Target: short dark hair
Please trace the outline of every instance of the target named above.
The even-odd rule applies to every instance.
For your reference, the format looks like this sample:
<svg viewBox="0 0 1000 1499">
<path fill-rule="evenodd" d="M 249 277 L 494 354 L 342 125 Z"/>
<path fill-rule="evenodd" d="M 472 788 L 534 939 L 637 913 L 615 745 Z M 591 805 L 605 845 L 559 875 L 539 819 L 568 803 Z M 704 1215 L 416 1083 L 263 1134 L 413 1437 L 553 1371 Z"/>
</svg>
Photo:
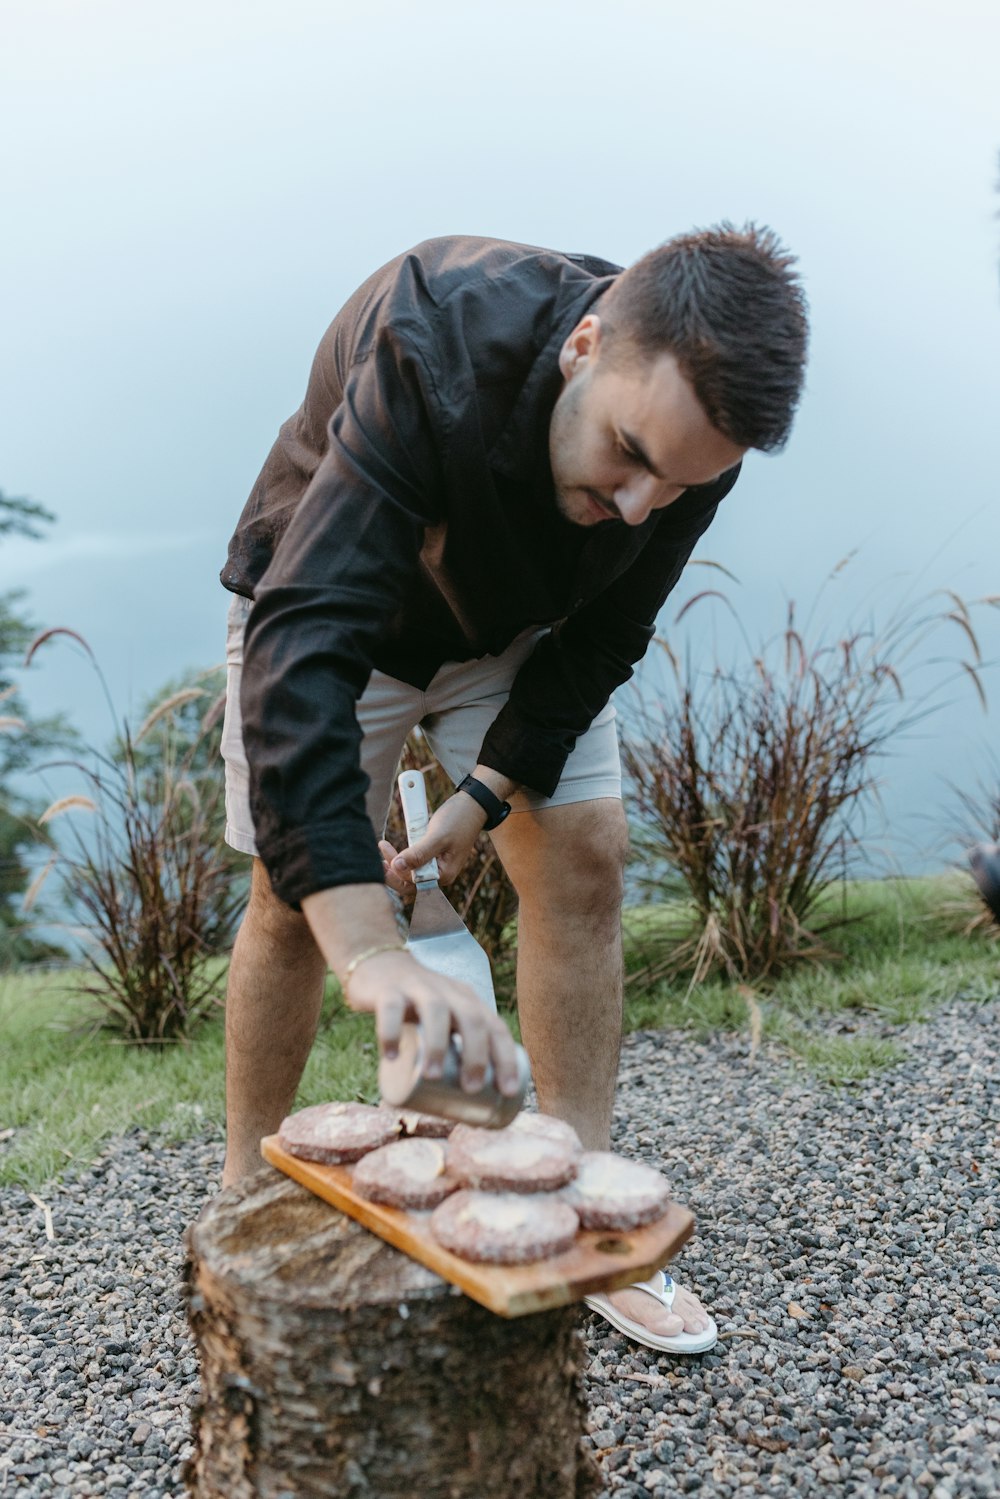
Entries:
<svg viewBox="0 0 1000 1499">
<path fill-rule="evenodd" d="M 713 427 L 738 446 L 774 451 L 785 444 L 802 389 L 808 338 L 807 304 L 793 258 L 770 229 L 749 224 L 738 230 L 725 223 L 675 237 L 644 256 L 619 276 L 596 306 L 610 359 L 619 364 L 630 358 L 673 354 Z"/>
</svg>

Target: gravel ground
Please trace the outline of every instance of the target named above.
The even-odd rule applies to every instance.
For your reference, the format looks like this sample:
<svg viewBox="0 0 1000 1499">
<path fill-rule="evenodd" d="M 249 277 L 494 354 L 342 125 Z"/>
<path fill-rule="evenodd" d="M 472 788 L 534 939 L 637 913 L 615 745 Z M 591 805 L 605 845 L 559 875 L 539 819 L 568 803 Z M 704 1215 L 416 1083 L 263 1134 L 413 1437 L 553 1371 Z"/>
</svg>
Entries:
<svg viewBox="0 0 1000 1499">
<path fill-rule="evenodd" d="M 629 1346 L 599 1318 L 586 1316 L 591 1437 L 611 1499 L 700 1492 L 708 1496 L 837 1493 L 939 1499 L 1000 1495 L 1000 1248 L 997 1231 L 1000 1128 L 1000 1003 L 958 1002 L 939 1011 L 931 1023 L 891 1032 L 908 1045 L 908 1061 L 860 1085 L 829 1090 L 765 1047 L 753 1061 L 742 1038 L 697 1044 L 654 1031 L 629 1038 L 623 1056 L 617 1147 L 661 1165 L 698 1218 L 698 1235 L 674 1266 L 681 1282 L 701 1292 L 723 1334 L 713 1354 L 676 1359 Z M 198 1372 L 178 1299 L 182 1228 L 196 1215 L 219 1170 L 221 1147 L 206 1139 L 165 1147 L 136 1131 L 115 1144 L 89 1171 L 46 1192 L 54 1238 L 47 1239 L 44 1213 L 19 1188 L 0 1191 L 3 1230 L 0 1286 L 0 1495 L 177 1496 Z"/>
</svg>

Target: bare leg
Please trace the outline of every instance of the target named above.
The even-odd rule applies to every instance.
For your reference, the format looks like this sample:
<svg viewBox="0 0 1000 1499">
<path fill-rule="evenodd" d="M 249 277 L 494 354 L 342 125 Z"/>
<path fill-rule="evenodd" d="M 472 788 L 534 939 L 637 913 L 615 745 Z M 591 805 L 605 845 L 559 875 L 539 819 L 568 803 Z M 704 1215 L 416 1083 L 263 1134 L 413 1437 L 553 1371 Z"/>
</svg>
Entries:
<svg viewBox="0 0 1000 1499">
<path fill-rule="evenodd" d="M 618 1066 L 622 1017 L 621 911 L 627 827 L 621 803 L 608 798 L 511 816 L 492 836 L 519 896 L 517 991 L 522 1038 L 529 1053 L 540 1109 L 565 1119 L 575 1127 L 587 1150 L 608 1150 Z M 628 1317 L 662 1336 L 701 1331 L 708 1325 L 699 1300 L 679 1287 L 670 1312 L 641 1291 L 614 1292 L 613 1303 Z"/>
<path fill-rule="evenodd" d="M 622 1006 L 621 900 L 623 862 L 628 839 L 619 802 L 608 799 L 513 816 L 493 836 L 519 897 L 517 993 L 522 1036 L 531 1060 L 540 1109 L 570 1121 L 587 1149 L 608 1149 L 620 1046 Z M 583 842 L 601 844 L 597 858 L 580 857 Z"/>
<path fill-rule="evenodd" d="M 222 1181 L 225 1187 L 261 1167 L 260 1139 L 275 1132 L 290 1108 L 316 1033 L 323 994 L 326 967 L 305 920 L 276 897 L 259 859 L 254 860 L 250 902 L 236 941 L 229 973 L 226 1009 L 226 1069 L 227 1149 Z"/>
</svg>

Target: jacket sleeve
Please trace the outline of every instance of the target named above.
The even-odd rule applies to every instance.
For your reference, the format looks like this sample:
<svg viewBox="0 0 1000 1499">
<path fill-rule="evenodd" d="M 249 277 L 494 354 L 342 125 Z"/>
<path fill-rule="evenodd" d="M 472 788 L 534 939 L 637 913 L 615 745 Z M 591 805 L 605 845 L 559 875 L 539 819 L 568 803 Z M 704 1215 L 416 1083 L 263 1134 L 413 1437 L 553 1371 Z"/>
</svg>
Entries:
<svg viewBox="0 0 1000 1499">
<path fill-rule="evenodd" d="M 328 449 L 255 593 L 246 636 L 241 699 L 250 782 L 250 801 L 258 848 L 277 894 L 293 906 L 317 890 L 350 883 L 382 883 L 384 876 L 375 833 L 364 809 L 368 779 L 361 769 L 356 704 L 371 674 L 373 648 L 381 626 L 397 609 L 406 583 L 416 569 L 425 526 L 436 518 L 430 497 L 440 493 L 439 416 L 429 419 L 437 400 L 427 368 L 399 330 L 386 328 L 372 353 L 351 374 L 330 424 Z"/>
<path fill-rule="evenodd" d="M 665 510 L 656 530 L 633 564 L 597 597 L 545 635 L 517 675 L 508 700 L 486 734 L 478 761 L 545 796 L 553 795 L 573 747 L 619 686 L 629 679 L 653 637 L 657 615 L 677 581 L 695 545 L 714 517 L 718 503 L 737 481 L 738 466 L 710 485 L 688 495 L 687 513 L 673 516 Z"/>
</svg>

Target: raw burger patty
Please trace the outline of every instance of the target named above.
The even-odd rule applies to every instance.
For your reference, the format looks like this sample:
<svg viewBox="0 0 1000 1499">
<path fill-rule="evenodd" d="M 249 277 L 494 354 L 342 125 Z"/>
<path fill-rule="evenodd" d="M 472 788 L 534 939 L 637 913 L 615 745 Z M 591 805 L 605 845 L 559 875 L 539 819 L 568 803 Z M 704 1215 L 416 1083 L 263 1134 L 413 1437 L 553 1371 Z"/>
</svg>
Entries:
<svg viewBox="0 0 1000 1499">
<path fill-rule="evenodd" d="M 580 1159 L 576 1177 L 559 1195 L 577 1211 L 583 1228 L 606 1230 L 627 1230 L 649 1223 L 663 1216 L 670 1201 L 670 1190 L 666 1179 L 651 1167 L 624 1158 L 611 1152 L 585 1152 Z"/>
<path fill-rule="evenodd" d="M 520 1112 L 507 1128 L 514 1134 L 520 1133 L 558 1143 L 563 1144 L 577 1156 L 582 1154 L 583 1148 L 578 1135 L 571 1125 L 557 1117 L 541 1113 Z"/>
<path fill-rule="evenodd" d="M 464 1190 L 451 1195 L 432 1214 L 430 1226 L 433 1237 L 444 1247 L 467 1260 L 505 1264 L 519 1264 L 554 1257 L 572 1245 L 579 1225 L 577 1214 L 555 1195 L 528 1196 L 514 1193 L 493 1193 Z"/>
<path fill-rule="evenodd" d="M 441 1116 L 408 1110 L 397 1110 L 404 1136 L 411 1137 L 444 1139 L 450 1135 L 455 1126 L 455 1121 Z"/>
<path fill-rule="evenodd" d="M 393 1111 L 350 1102 L 334 1102 L 307 1107 L 284 1119 L 279 1129 L 279 1144 L 295 1157 L 327 1164 L 344 1164 L 358 1160 L 361 1156 L 397 1137 L 400 1130 L 399 1120 Z"/>
<path fill-rule="evenodd" d="M 449 1138 L 448 1153 L 449 1170 L 467 1187 L 529 1193 L 551 1191 L 572 1180 L 581 1151 L 580 1143 L 571 1127 L 556 1119 L 541 1115 L 520 1115 L 510 1126 L 497 1130 L 458 1125 Z"/>
<path fill-rule="evenodd" d="M 433 1208 L 459 1185 L 447 1172 L 444 1146 L 436 1140 L 425 1138 L 411 1138 L 392 1142 L 367 1154 L 354 1169 L 352 1177 L 354 1189 L 369 1200 L 396 1207 L 417 1210 Z"/>
</svg>

